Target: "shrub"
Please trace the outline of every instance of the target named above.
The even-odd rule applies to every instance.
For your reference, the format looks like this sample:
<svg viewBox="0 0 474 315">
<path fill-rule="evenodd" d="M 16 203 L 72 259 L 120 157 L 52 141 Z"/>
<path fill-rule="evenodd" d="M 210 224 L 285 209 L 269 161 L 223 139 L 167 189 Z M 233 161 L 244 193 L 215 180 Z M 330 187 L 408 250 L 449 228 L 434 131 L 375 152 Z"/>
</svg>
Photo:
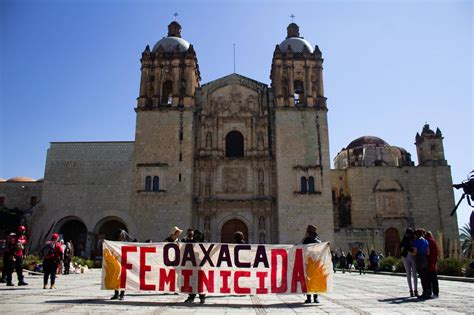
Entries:
<svg viewBox="0 0 474 315">
<path fill-rule="evenodd" d="M 465 269 L 467 265 L 467 261 L 460 259 L 450 258 L 446 258 L 448 259 L 442 259 L 438 261 L 438 274 L 442 275 L 455 276 L 463 276 L 464 274 L 464 269 Z"/>
<path fill-rule="evenodd" d="M 388 256 L 390 257 L 383 258 L 380 263 L 379 265 L 379 269 L 382 271 L 394 272 L 395 271 L 400 268 L 401 263 L 401 259 L 398 258 L 393 256 Z"/>
</svg>

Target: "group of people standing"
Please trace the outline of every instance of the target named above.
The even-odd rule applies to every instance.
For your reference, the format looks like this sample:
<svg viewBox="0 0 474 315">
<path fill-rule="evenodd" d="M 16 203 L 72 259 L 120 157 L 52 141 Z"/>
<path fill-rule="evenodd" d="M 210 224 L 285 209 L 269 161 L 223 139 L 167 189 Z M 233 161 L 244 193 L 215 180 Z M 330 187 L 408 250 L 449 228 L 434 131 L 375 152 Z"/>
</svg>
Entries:
<svg viewBox="0 0 474 315">
<path fill-rule="evenodd" d="M 350 274 L 354 266 L 358 270 L 360 274 L 365 274 L 366 266 L 366 256 L 364 252 L 360 248 L 354 256 L 353 256 L 351 252 L 347 252 L 347 256 L 343 251 L 339 257 L 336 252 L 332 252 L 333 271 L 336 272 L 336 268 L 339 264 L 339 267 L 344 274 L 347 268 Z M 369 255 L 369 264 L 368 269 L 375 273 L 379 268 L 379 264 L 380 260 L 384 257 L 381 253 L 376 254 L 375 250 L 372 250 Z"/>
<path fill-rule="evenodd" d="M 439 288 L 437 274 L 438 246 L 433 237 L 432 233 L 423 229 L 416 229 L 408 228 L 406 231 L 401 243 L 402 255 L 403 262 L 406 272 L 408 285 L 411 297 L 415 297 L 427 299 L 439 297 Z M 419 296 L 418 291 L 417 274 L 419 275 L 423 292 Z"/>
</svg>

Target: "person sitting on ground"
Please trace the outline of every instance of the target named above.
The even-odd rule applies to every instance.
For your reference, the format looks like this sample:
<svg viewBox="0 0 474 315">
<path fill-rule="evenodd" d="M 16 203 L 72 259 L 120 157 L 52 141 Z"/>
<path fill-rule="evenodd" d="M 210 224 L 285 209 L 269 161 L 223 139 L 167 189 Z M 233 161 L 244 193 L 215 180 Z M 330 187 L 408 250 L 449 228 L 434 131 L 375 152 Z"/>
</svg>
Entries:
<svg viewBox="0 0 474 315">
<path fill-rule="evenodd" d="M 165 242 L 178 242 L 179 240 L 178 238 L 181 234 L 183 230 L 182 230 L 176 226 L 172 228 L 169 235 L 165 240 Z"/>
<path fill-rule="evenodd" d="M 56 274 L 58 267 L 61 262 L 63 255 L 63 251 L 61 245 L 59 241 L 59 234 L 54 233 L 50 241 L 46 242 L 41 251 L 43 258 L 43 270 L 44 274 L 43 281 L 44 284 L 43 289 L 47 288 L 49 277 L 51 280 L 50 290 L 56 288 L 55 284 Z"/>
<path fill-rule="evenodd" d="M 359 249 L 357 253 L 356 254 L 357 269 L 359 270 L 361 276 L 363 272 L 365 275 L 365 254 Z"/>
<path fill-rule="evenodd" d="M 306 231 L 305 237 L 303 240 L 303 244 L 308 244 L 321 243 L 321 241 L 318 234 L 317 235 L 317 230 L 315 226 L 313 225 L 308 225 Z M 314 303 L 319 303 L 319 301 L 318 294 L 313 294 Z M 304 303 L 311 303 L 311 296 L 312 295 L 308 294 Z"/>
<path fill-rule="evenodd" d="M 194 230 L 192 242 L 195 243 L 205 243 L 204 235 L 198 230 Z M 186 298 L 185 303 L 193 303 L 196 296 L 196 294 L 189 294 L 187 300 Z M 206 294 L 201 293 L 199 294 L 200 304 L 205 304 Z"/>
</svg>

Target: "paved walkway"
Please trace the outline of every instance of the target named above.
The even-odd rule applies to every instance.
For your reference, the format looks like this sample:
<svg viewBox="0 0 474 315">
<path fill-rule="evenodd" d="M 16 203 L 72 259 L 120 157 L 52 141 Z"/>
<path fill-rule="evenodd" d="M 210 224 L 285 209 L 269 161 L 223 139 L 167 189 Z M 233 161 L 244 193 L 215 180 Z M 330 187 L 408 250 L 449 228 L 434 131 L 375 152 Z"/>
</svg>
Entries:
<svg viewBox="0 0 474 315">
<path fill-rule="evenodd" d="M 87 314 L 109 313 L 186 314 L 265 314 L 319 313 L 342 314 L 451 314 L 474 314 L 474 284 L 450 281 L 440 281 L 440 298 L 423 301 L 408 297 L 405 278 L 382 275 L 365 274 L 361 276 L 355 273 L 349 274 L 335 273 L 335 292 L 320 296 L 321 304 L 303 304 L 304 297 L 300 295 L 220 296 L 210 296 L 204 305 L 183 303 L 186 295 L 169 295 L 150 293 L 130 292 L 124 301 L 110 301 L 111 292 L 100 290 L 100 270 L 95 270 L 87 274 L 60 276 L 57 281 L 58 290 L 43 290 L 41 276 L 27 276 L 26 280 L 31 284 L 26 287 L 6 287 L 3 283 L 0 288 L 0 314 L 22 313 L 83 313 Z"/>
</svg>

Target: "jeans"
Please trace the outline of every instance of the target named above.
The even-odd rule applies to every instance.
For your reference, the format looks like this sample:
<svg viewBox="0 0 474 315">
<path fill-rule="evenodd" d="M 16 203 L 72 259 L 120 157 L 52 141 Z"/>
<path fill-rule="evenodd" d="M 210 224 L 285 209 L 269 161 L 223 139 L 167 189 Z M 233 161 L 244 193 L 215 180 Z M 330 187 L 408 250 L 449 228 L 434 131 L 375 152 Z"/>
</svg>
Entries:
<svg viewBox="0 0 474 315">
<path fill-rule="evenodd" d="M 404 267 L 406 271 L 407 280 L 410 292 L 411 291 L 417 291 L 417 272 L 415 258 L 413 255 L 409 254 L 405 257 L 403 257 L 403 261 Z"/>
<path fill-rule="evenodd" d="M 56 273 L 58 267 L 58 263 L 60 263 L 56 260 L 46 259 L 43 262 L 44 281 L 44 285 L 47 285 L 49 276 L 51 279 L 51 285 L 52 287 L 55 283 Z"/>
<path fill-rule="evenodd" d="M 437 273 L 436 271 L 430 271 L 427 273 L 429 285 L 429 290 L 428 292 L 430 296 L 431 294 L 431 293 L 437 296 L 439 295 L 439 286 L 438 282 Z"/>
<path fill-rule="evenodd" d="M 421 281 L 421 283 L 423 290 L 423 295 L 430 295 L 430 284 L 428 276 L 428 264 L 427 257 L 425 256 L 421 256 L 417 255 L 416 258 L 416 263 L 417 271 Z"/>
</svg>

